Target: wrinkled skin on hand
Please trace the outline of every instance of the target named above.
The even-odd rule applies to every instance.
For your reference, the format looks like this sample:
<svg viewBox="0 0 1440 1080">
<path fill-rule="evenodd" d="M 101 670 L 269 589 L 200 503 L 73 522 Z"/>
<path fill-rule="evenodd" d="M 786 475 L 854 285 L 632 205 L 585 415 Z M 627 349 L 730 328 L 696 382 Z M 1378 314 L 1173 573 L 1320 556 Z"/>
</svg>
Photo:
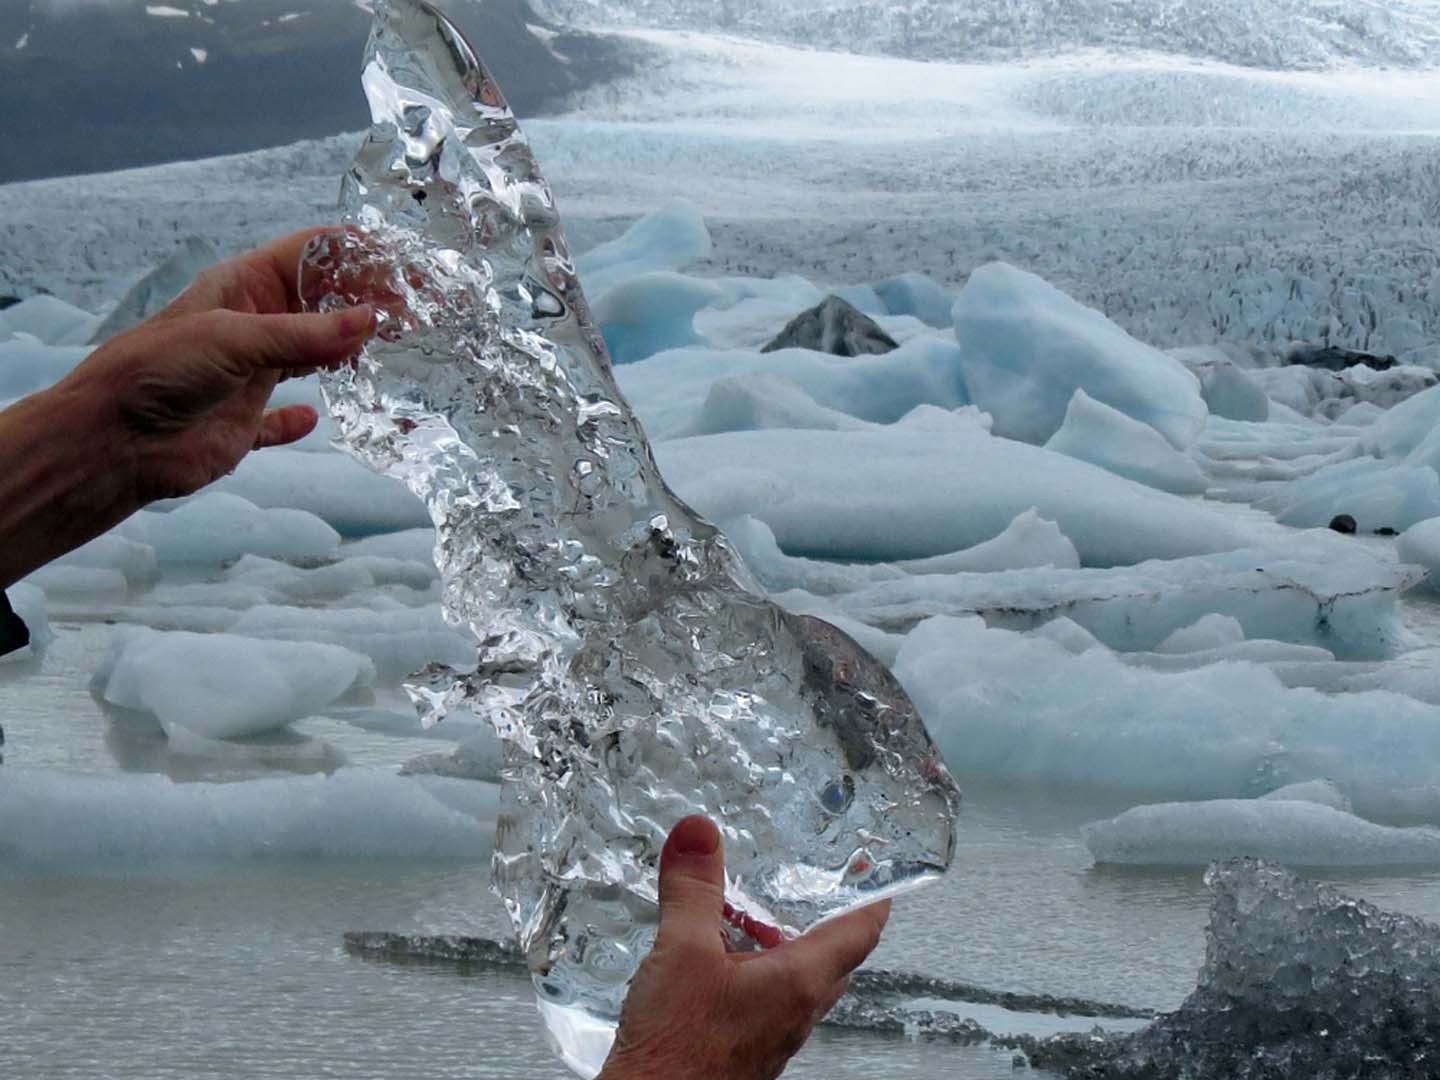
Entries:
<svg viewBox="0 0 1440 1080">
<path fill-rule="evenodd" d="M 295 267 L 304 244 L 327 229 L 306 229 L 203 271 L 186 291 L 159 314 L 102 345 L 61 384 L 64 389 L 111 403 L 120 441 L 129 450 L 138 506 L 157 499 L 190 494 L 231 471 L 249 450 L 295 442 L 314 429 L 318 415 L 309 405 L 291 405 L 266 412 L 266 404 L 279 379 L 341 364 L 354 357 L 371 330 L 374 318 L 366 306 L 324 315 L 300 313 Z"/>
<path fill-rule="evenodd" d="M 803 936 L 760 952 L 727 953 L 721 929 L 724 907 L 724 859 L 719 832 L 705 817 L 691 816 L 676 825 L 663 850 L 660 867 L 660 921 L 655 946 L 631 982 L 614 1047 L 598 1080 L 770 1080 L 778 1075 L 845 990 L 849 974 L 874 950 L 889 914 L 888 900 L 828 921 Z"/>
<path fill-rule="evenodd" d="M 269 395 L 282 377 L 341 365 L 356 356 L 373 328 L 373 313 L 366 305 L 321 315 L 300 313 L 295 267 L 304 244 L 327 230 L 310 228 L 204 271 L 192 286 L 160 314 L 105 343 L 56 384 L 0 411 L 0 537 L 0 588 L 99 535 L 154 500 L 191 494 L 234 469 L 249 450 L 295 442 L 315 428 L 316 410 L 301 403 L 267 411 Z"/>
</svg>

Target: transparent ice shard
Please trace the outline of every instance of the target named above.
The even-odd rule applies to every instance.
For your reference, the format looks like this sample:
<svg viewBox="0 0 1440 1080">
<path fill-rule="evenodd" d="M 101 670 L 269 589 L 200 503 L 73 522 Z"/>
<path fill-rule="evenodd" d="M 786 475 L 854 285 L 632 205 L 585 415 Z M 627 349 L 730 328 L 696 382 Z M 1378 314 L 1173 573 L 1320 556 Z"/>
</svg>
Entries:
<svg viewBox="0 0 1440 1080">
<path fill-rule="evenodd" d="M 727 852 L 730 941 L 754 949 L 759 923 L 794 934 L 847 909 L 906 890 L 944 872 L 952 854 L 959 793 L 903 690 L 883 667 L 832 625 L 784 612 L 766 599 L 722 535 L 668 491 L 641 429 L 614 382 L 603 342 L 586 308 L 551 193 L 505 100 L 467 42 L 440 12 L 419 0 L 378 3 L 363 77 L 375 124 L 342 184 L 342 212 L 356 230 L 317 238 L 301 263 L 302 298 L 313 309 L 370 301 L 381 311 L 380 331 L 355 368 L 327 376 L 324 390 L 347 450 L 376 469 L 401 479 L 430 507 L 448 620 L 476 638 L 474 670 L 430 669 L 409 688 L 427 724 L 460 707 L 489 718 L 506 744 L 506 802 L 496 841 L 493 884 L 510 912 L 558 1053 L 581 1074 L 594 1074 L 606 1056 L 628 980 L 654 938 L 657 858 L 669 827 L 688 813 L 705 812 L 722 826 Z"/>
<path fill-rule="evenodd" d="M 1153 1080 L 1164 1076 L 1192 1080 L 1416 1080 L 1440 1075 L 1440 927 L 1357 900 L 1331 887 L 1306 881 L 1275 865 L 1244 857 L 1214 864 L 1205 877 L 1214 894 L 1205 959 L 1196 988 L 1179 1008 L 1131 1035 L 1067 1035 L 1021 1042 L 1034 1065 L 1090 1080 Z"/>
</svg>

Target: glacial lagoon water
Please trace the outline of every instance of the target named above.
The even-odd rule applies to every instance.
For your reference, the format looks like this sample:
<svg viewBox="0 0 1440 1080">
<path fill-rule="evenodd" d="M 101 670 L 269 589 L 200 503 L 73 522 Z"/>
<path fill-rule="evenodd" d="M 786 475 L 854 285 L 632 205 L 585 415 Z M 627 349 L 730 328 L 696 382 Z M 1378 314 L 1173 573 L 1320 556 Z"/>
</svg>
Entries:
<svg viewBox="0 0 1440 1080">
<path fill-rule="evenodd" d="M 567 1074 L 546 1048 L 528 979 L 523 974 L 371 960 L 345 952 L 341 935 L 357 929 L 505 936 L 507 920 L 488 890 L 488 858 L 436 860 L 272 858 L 146 863 L 103 860 L 43 868 L 17 860 L 5 837 L 0 846 L 0 1076 L 53 1078 L 328 1077 L 448 1077 L 559 1080 Z M 968 795 L 954 871 L 938 885 L 901 899 L 873 966 L 963 980 L 996 989 L 1063 994 L 1158 1008 L 1173 1007 L 1190 990 L 1202 955 L 1208 896 L 1197 871 L 1095 869 L 1076 831 L 1080 823 L 1120 812 L 1131 803 L 1124 795 L 994 784 L 962 775 Z M 323 717 L 301 723 L 296 736 L 243 743 L 253 758 L 219 761 L 173 754 L 158 733 L 102 712 L 83 687 L 94 656 L 117 630 L 102 623 L 59 622 L 56 641 L 37 667 L 0 667 L 7 755 L 0 784 L 24 770 L 54 769 L 90 777 L 163 772 L 183 781 L 242 779 L 311 768 L 342 752 L 355 767 L 385 769 L 437 745 L 433 740 L 369 733 Z M 786 1075 L 803 1078 L 951 1077 L 966 1080 L 1013 1075 L 1010 1051 L 822 1028 Z M 1386 907 L 1440 921 L 1440 873 L 1324 876 Z M 1408 624 L 1433 642 L 1440 627 L 1435 604 L 1406 604 Z M 7 828 L 46 826 L 5 814 Z M 1048 1033 L 1055 1024 L 1046 1017 L 1029 1029 Z M 174 830 L 202 828 L 203 823 L 175 821 Z"/>
</svg>

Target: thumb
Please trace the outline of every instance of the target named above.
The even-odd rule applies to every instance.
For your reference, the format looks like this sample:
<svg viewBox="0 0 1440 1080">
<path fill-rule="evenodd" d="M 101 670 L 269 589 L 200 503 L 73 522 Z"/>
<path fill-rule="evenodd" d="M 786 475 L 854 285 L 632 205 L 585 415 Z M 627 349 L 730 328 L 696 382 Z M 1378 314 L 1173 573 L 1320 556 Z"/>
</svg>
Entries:
<svg viewBox="0 0 1440 1080">
<path fill-rule="evenodd" d="M 682 819 L 671 831 L 661 855 L 659 878 L 659 925 L 656 948 L 701 949 L 723 954 L 724 948 L 721 935 L 725 883 L 723 850 L 719 830 L 707 817 L 695 815 Z"/>
<path fill-rule="evenodd" d="M 250 314 L 218 309 L 182 321 L 189 326 L 183 330 L 177 325 L 176 330 L 207 343 L 228 360 L 239 363 L 249 370 L 272 370 L 291 369 L 296 373 L 341 363 L 352 356 L 373 332 L 374 319 L 372 310 L 367 304 L 328 313 L 277 314 Z"/>
</svg>

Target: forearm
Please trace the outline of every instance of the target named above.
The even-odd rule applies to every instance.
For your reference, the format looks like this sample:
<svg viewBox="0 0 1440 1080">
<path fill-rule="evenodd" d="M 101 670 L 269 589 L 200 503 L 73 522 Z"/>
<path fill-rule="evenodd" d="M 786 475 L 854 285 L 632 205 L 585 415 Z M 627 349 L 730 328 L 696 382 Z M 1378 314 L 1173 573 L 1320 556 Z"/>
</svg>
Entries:
<svg viewBox="0 0 1440 1080">
<path fill-rule="evenodd" d="M 133 447 L 119 436 L 119 426 L 110 414 L 109 402 L 99 401 L 81 385 L 67 379 L 56 386 L 24 399 L 0 413 L 0 588 L 6 587 L 57 557 L 99 535 L 137 510 Z"/>
</svg>

